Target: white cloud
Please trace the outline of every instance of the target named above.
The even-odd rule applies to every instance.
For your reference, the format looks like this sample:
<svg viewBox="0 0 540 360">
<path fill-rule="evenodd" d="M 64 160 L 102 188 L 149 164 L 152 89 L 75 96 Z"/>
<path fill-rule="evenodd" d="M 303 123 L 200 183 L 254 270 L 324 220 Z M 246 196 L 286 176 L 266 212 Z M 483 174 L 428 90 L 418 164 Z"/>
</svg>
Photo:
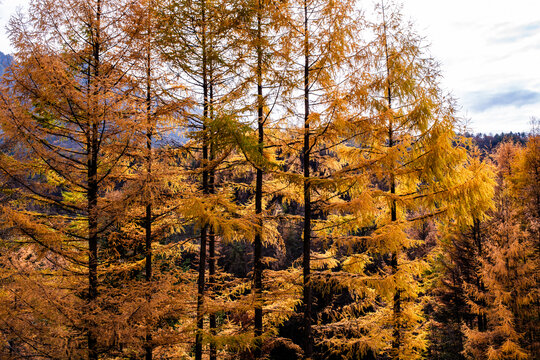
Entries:
<svg viewBox="0 0 540 360">
<path fill-rule="evenodd" d="M 445 1 L 423 0 L 404 0 L 403 13 L 417 23 L 417 31 L 426 37 L 431 46 L 431 52 L 440 61 L 443 75 L 443 86 L 457 97 L 462 107 L 461 116 L 470 118 L 472 130 L 480 132 L 529 131 L 530 116 L 540 116 L 540 98 L 530 104 L 531 93 L 540 93 L 540 67 L 537 62 L 540 57 L 540 3 L 536 0 L 515 0 L 511 2 L 499 0 L 461 0 Z M 501 106 L 486 107 L 486 101 L 498 96 L 515 96 L 520 94 L 525 97 L 521 100 L 516 98 L 500 99 Z"/>
<path fill-rule="evenodd" d="M 23 9 L 29 4 L 29 0 L 0 0 L 0 50 L 4 53 L 12 53 L 13 49 L 10 44 L 6 29 L 8 23 L 11 16 L 15 14 L 18 8 Z"/>
</svg>

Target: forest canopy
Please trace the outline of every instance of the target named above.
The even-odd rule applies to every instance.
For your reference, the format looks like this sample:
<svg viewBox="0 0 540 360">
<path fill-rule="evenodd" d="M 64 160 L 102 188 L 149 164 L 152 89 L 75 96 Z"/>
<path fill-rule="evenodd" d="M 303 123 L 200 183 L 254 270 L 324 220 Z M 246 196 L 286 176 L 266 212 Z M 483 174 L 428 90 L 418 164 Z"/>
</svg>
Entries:
<svg viewBox="0 0 540 360">
<path fill-rule="evenodd" d="M 540 352 L 539 326 L 540 178 L 540 136 L 538 120 L 533 119 L 530 134 L 470 136 L 456 114 L 457 102 L 440 87 L 441 72 L 423 38 L 401 14 L 399 4 L 382 2 L 373 9 L 356 0 L 240 0 L 32 0 L 28 12 L 11 18 L 8 31 L 15 54 L 1 63 L 0 114 L 0 359 L 269 359 L 460 360 L 537 359 Z"/>
</svg>

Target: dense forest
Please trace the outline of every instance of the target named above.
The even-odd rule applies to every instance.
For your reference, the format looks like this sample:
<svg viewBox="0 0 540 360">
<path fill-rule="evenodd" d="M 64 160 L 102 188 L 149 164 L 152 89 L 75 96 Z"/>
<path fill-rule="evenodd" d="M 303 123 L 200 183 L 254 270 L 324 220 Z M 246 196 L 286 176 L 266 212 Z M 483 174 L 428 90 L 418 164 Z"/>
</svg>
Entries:
<svg viewBox="0 0 540 360">
<path fill-rule="evenodd" d="M 540 253 L 540 126 L 533 118 L 530 134 L 468 135 L 456 114 L 457 102 L 440 88 L 440 70 L 423 39 L 401 15 L 399 5 L 382 3 L 372 9 L 357 0 L 223 0 L 32 0 L 28 12 L 12 18 L 8 29 L 14 51 L 0 83 L 0 359 L 265 359 L 272 360 L 405 359 L 462 360 L 540 359 L 539 257 Z"/>
</svg>

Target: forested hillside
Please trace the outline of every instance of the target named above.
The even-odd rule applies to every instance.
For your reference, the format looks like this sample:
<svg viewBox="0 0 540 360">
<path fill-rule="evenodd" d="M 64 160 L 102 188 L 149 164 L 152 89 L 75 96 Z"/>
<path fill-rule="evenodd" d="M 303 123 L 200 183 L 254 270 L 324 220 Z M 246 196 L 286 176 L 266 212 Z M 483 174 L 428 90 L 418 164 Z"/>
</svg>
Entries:
<svg viewBox="0 0 540 360">
<path fill-rule="evenodd" d="M 504 142 L 512 142 L 520 145 L 524 145 L 528 142 L 529 134 L 527 133 L 517 133 L 509 132 L 511 133 L 491 134 L 484 134 L 478 133 L 474 135 L 466 133 L 464 136 L 472 138 L 472 139 L 477 147 L 482 150 L 489 154 L 494 153 L 497 148 Z M 533 122 L 535 121 L 533 118 Z M 531 125 L 534 127 L 535 125 Z"/>
<path fill-rule="evenodd" d="M 3 53 L 0 50 L 0 76 L 4 73 L 6 68 L 10 65 L 12 61 L 12 57 Z"/>
<path fill-rule="evenodd" d="M 401 15 L 399 6 L 386 4 L 371 8 L 355 0 L 218 1 L 206 0 L 35 0 L 27 14 L 11 20 L 10 34 L 15 52 L 0 85 L 0 359 L 269 359 L 273 360 L 410 359 L 458 360 L 539 359 L 540 137 L 538 122 L 533 120 L 530 134 L 462 136 L 453 98 L 440 88 L 440 71 L 422 37 Z"/>
</svg>

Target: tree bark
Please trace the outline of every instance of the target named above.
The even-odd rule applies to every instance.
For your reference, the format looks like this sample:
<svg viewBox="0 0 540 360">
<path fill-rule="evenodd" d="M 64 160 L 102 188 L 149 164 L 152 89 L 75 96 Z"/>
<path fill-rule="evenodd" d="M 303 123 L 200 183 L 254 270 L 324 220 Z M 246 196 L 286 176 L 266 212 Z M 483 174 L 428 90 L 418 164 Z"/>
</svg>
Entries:
<svg viewBox="0 0 540 360">
<path fill-rule="evenodd" d="M 146 134 L 147 156 L 146 183 L 147 189 L 146 198 L 145 231 L 145 279 L 149 286 L 152 278 L 152 202 L 150 196 L 150 191 L 149 186 L 152 182 L 152 144 L 153 126 L 151 116 L 151 72 L 150 25 L 149 23 L 148 29 L 148 33 L 146 73 L 146 119 L 147 125 Z M 147 330 L 145 342 L 145 360 L 152 360 L 152 335 L 147 323 Z M 148 293 L 146 301 L 150 302 L 152 293 Z M 149 318 L 152 316 L 148 314 Z"/>
<path fill-rule="evenodd" d="M 305 359 L 311 359 L 313 351 L 312 336 L 312 287 L 310 277 L 311 234 L 311 208 L 310 169 L 310 128 L 309 119 L 310 109 L 309 96 L 310 92 L 309 83 L 309 56 L 308 15 L 307 0 L 304 0 L 304 103 L 304 134 L 303 159 L 304 187 L 303 185 L 304 209 L 303 250 L 303 292 L 304 314 L 304 353 Z"/>
<path fill-rule="evenodd" d="M 98 185 L 97 180 L 97 127 L 94 123 L 91 128 L 92 134 L 91 133 L 90 153 L 88 157 L 88 189 L 87 193 L 88 205 L 88 225 L 89 237 L 88 241 L 89 249 L 89 285 L 88 300 L 91 308 L 98 294 L 98 282 L 97 275 L 98 255 L 97 251 L 98 235 L 98 225 L 97 202 Z M 97 360 L 98 356 L 97 351 L 97 336 L 94 322 L 90 321 L 88 325 L 88 358 L 91 360 Z"/>
<path fill-rule="evenodd" d="M 480 230 L 480 220 L 476 218 L 473 221 L 473 229 L 472 227 L 473 237 L 474 241 L 477 248 L 477 255 L 479 259 L 483 258 L 483 251 L 481 235 Z M 477 322 L 478 330 L 482 332 L 487 330 L 487 315 L 484 313 L 479 313 L 477 316 Z M 485 293 L 486 289 L 484 283 L 479 275 L 477 275 L 477 285 L 480 292 Z M 486 304 L 485 300 L 481 299 L 479 303 L 481 307 L 485 308 Z"/>
<path fill-rule="evenodd" d="M 98 295 L 98 280 L 97 276 L 98 258 L 98 253 L 97 249 L 98 241 L 98 215 L 97 211 L 98 189 L 97 169 L 98 165 L 99 141 L 99 130 L 96 118 L 88 119 L 89 123 L 87 142 L 87 165 L 88 187 L 87 193 L 88 207 L 88 218 L 89 274 L 88 272 L 89 287 L 88 300 L 91 308 Z M 95 81 L 98 81 L 100 73 L 100 40 L 101 1 L 97 0 L 96 23 L 95 28 L 93 28 L 94 38 L 92 42 L 93 50 L 92 56 L 93 64 L 93 76 Z M 91 320 L 88 325 L 87 333 L 88 343 L 88 356 L 89 360 L 98 360 L 96 324 Z M 90 116 L 95 116 L 97 112 L 97 100 L 99 89 L 94 85 L 89 95 L 91 96 L 92 107 Z M 93 82 L 89 79 L 89 86 Z"/>
<path fill-rule="evenodd" d="M 393 329 L 392 352 L 392 358 L 396 360 L 400 358 L 400 349 L 402 341 L 401 336 L 401 290 L 396 287 L 393 299 Z M 384 6 L 384 2 L 383 1 L 382 8 L 384 35 L 384 40 L 387 82 L 387 100 L 388 110 L 391 111 L 392 107 L 392 97 L 390 73 L 389 56 L 387 40 L 386 25 Z M 393 223 L 397 221 L 397 205 L 394 196 L 396 193 L 396 182 L 394 168 L 393 163 L 390 175 L 390 193 L 392 198 L 391 203 L 391 222 Z M 393 123 L 392 118 L 390 118 L 388 126 L 388 148 L 390 149 L 395 145 Z M 399 252 L 397 251 L 391 254 L 391 264 L 392 274 L 395 276 L 399 268 L 398 258 Z"/>
<path fill-rule="evenodd" d="M 207 128 L 206 124 L 208 117 L 209 106 L 208 101 L 207 57 L 206 40 L 206 1 L 202 0 L 201 5 L 202 35 L 202 52 L 203 108 L 203 124 L 202 129 L 203 133 L 202 156 L 202 164 L 203 168 L 202 177 L 202 188 L 203 194 L 207 195 L 209 191 L 208 180 L 209 182 L 208 161 L 208 138 L 206 132 Z M 203 311 L 205 291 L 206 250 L 207 244 L 207 239 L 208 225 L 204 223 L 201 227 L 198 278 L 197 309 L 196 313 L 197 329 L 195 343 L 195 360 L 202 360 L 202 350 L 203 346 L 202 341 L 204 322 L 204 315 Z"/>
<path fill-rule="evenodd" d="M 262 197 L 263 175 L 262 164 L 258 164 L 256 171 L 255 210 L 257 218 L 257 224 L 258 228 L 254 240 L 254 267 L 253 274 L 255 302 L 254 316 L 255 338 L 255 358 L 259 359 L 261 355 L 263 324 L 262 293 L 263 286 L 262 283 L 262 274 L 263 270 L 262 259 L 262 229 L 263 225 L 262 212 Z M 259 0 L 257 12 L 257 43 L 256 47 L 257 57 L 257 111 L 258 133 L 258 149 L 261 160 L 263 155 L 264 130 L 263 107 L 262 65 L 262 2 Z"/>
<path fill-rule="evenodd" d="M 209 287 L 215 287 L 216 262 L 215 239 L 215 233 L 213 228 L 209 226 L 209 256 L 208 260 L 209 280 Z M 213 68 L 211 62 L 210 67 L 209 99 L 210 109 L 210 118 L 214 120 L 214 113 L 213 109 L 214 101 L 214 91 Z M 209 313 L 209 324 L 211 335 L 216 336 L 216 329 L 217 325 L 215 313 Z M 209 171 L 209 193 L 214 194 L 215 192 L 215 170 L 213 169 Z M 217 348 L 215 343 L 213 340 L 210 344 L 210 360 L 217 360 Z M 215 146 L 213 140 L 210 140 L 210 161 L 215 160 Z"/>
</svg>

